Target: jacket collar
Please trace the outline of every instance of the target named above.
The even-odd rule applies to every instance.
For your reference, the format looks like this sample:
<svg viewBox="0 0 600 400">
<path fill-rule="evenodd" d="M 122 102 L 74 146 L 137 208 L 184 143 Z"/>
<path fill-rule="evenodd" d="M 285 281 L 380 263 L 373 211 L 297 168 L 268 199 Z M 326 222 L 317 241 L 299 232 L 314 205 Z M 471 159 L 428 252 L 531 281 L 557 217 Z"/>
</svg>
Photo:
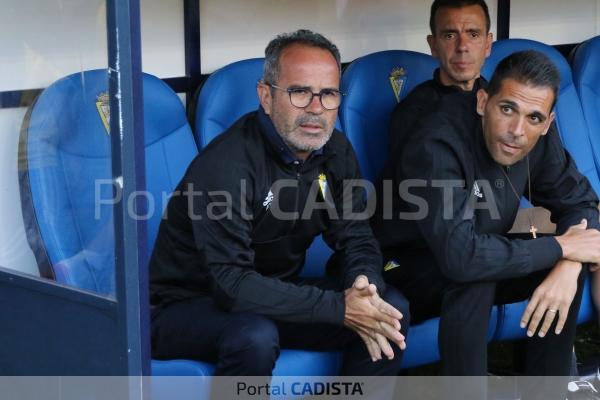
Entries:
<svg viewBox="0 0 600 400">
<path fill-rule="evenodd" d="M 465 92 L 461 88 L 455 85 L 445 85 L 441 82 L 440 77 L 440 70 L 438 67 L 434 72 L 433 81 L 438 90 L 444 93 L 448 93 Z M 478 91 L 479 89 L 483 89 L 487 88 L 488 83 L 486 79 L 481 76 L 475 81 L 473 88 L 470 92 L 473 93 Z"/>
</svg>

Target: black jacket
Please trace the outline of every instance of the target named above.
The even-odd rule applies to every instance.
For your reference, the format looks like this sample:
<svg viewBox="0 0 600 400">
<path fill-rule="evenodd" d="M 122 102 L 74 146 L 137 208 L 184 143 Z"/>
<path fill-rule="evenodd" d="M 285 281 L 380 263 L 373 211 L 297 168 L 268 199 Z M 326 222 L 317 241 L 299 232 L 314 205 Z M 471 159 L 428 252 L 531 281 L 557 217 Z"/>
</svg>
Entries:
<svg viewBox="0 0 600 400">
<path fill-rule="evenodd" d="M 150 264 L 151 304 L 160 305 L 196 296 L 212 296 L 221 308 L 230 311 L 259 313 L 277 319 L 298 322 L 344 323 L 344 293 L 293 284 L 304 264 L 305 252 L 316 236 L 322 233 L 326 242 L 334 251 L 342 270 L 340 287 L 350 287 L 357 275 L 364 274 L 384 292 L 385 286 L 381 274 L 381 255 L 367 220 L 343 220 L 344 180 L 360 178 L 357 162 L 351 145 L 341 133 L 336 130 L 321 151 L 314 152 L 305 162 L 289 160 L 289 148 L 273 140 L 273 126 L 262 110 L 245 115 L 204 149 L 190 165 L 167 207 L 166 217 L 161 224 Z M 357 211 L 366 207 L 363 190 L 352 190 L 346 200 Z M 305 206 L 313 204 L 318 209 L 305 215 Z M 285 213 L 283 219 L 277 216 L 278 211 Z M 301 218 L 291 217 L 296 211 Z M 195 196 L 188 196 L 191 191 L 197 192 Z"/>
<path fill-rule="evenodd" d="M 403 200 L 397 195 L 392 219 L 383 218 L 381 212 L 373 222 L 375 233 L 386 255 L 395 255 L 402 261 L 403 249 L 420 250 L 424 260 L 434 258 L 439 268 L 449 279 L 457 281 L 493 280 L 522 276 L 537 270 L 551 268 L 562 256 L 561 248 L 552 236 L 531 240 L 509 240 L 504 236 L 512 226 L 519 206 L 519 200 L 513 192 L 500 167 L 492 158 L 485 145 L 480 118 L 475 111 L 476 97 L 460 95 L 446 95 L 438 104 L 437 111 L 424 119 L 410 135 L 396 161 L 393 176 L 393 185 L 396 191 L 400 182 L 407 179 L 421 180 L 426 184 L 415 183 L 408 193 L 424 200 L 428 208 L 421 218 L 407 214 L 400 216 L 397 211 L 416 212 L 418 200 L 405 194 Z M 529 155 L 533 203 L 551 210 L 553 222 L 557 223 L 557 233 L 561 234 L 585 217 L 588 221 L 588 227 L 598 228 L 598 199 L 587 179 L 578 172 L 572 159 L 563 148 L 556 130 L 551 128 L 547 135 L 541 137 Z M 527 160 L 523 159 L 505 170 L 519 195 L 527 195 Z M 439 182 L 450 184 L 445 190 Z"/>
</svg>

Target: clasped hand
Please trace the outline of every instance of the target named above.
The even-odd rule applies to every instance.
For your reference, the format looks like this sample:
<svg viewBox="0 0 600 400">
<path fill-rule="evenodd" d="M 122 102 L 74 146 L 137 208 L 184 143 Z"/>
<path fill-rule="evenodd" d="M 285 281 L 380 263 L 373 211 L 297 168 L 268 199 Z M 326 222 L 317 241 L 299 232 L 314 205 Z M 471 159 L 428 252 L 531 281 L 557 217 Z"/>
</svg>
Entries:
<svg viewBox="0 0 600 400">
<path fill-rule="evenodd" d="M 368 278 L 361 274 L 356 279 L 352 287 L 345 291 L 345 317 L 344 324 L 358 334 L 364 342 L 373 361 L 381 360 L 383 354 L 389 359 L 393 359 L 394 353 L 389 340 L 396 344 L 402 349 L 406 349 L 405 337 L 400 333 L 402 314 L 378 295 L 376 286 L 369 283 Z"/>
</svg>

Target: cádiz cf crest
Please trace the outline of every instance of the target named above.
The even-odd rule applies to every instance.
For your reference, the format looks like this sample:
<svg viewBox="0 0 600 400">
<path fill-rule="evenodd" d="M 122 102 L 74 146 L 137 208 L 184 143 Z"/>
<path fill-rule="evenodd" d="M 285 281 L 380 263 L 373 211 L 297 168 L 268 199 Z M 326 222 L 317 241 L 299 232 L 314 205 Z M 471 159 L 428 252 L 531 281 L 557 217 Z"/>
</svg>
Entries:
<svg viewBox="0 0 600 400">
<path fill-rule="evenodd" d="M 323 173 L 321 173 L 318 177 L 318 181 L 320 189 L 322 196 L 323 199 L 326 200 L 326 196 L 328 188 L 327 179 L 325 174 Z"/>
<path fill-rule="evenodd" d="M 398 103 L 401 99 L 401 94 L 406 82 L 407 77 L 405 68 L 400 67 L 398 68 L 394 68 L 391 72 L 389 78 L 394 94 Z"/>
<path fill-rule="evenodd" d="M 110 116 L 109 97 L 107 92 L 102 92 L 97 96 L 96 105 L 97 110 L 104 126 L 106 131 L 106 133 L 110 135 Z"/>
</svg>

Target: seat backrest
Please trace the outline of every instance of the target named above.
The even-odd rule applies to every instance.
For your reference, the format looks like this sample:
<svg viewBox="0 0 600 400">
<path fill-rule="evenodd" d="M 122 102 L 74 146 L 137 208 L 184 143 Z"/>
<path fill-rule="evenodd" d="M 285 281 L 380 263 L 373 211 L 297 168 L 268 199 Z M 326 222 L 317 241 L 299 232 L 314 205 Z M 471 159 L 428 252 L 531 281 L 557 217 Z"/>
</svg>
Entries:
<svg viewBox="0 0 600 400">
<path fill-rule="evenodd" d="M 402 87 L 399 94 L 400 101 L 417 85 L 432 78 L 433 72 L 438 65 L 437 61 L 429 55 L 417 52 L 398 50 L 389 50 L 370 54 L 357 59 L 350 64 L 344 72 L 342 79 L 342 91 L 346 94 L 340 109 L 340 117 L 343 130 L 351 142 L 357 155 L 363 177 L 373 182 L 380 176 L 388 154 L 389 126 L 392 112 L 398 102 L 392 84 L 392 80 Z"/>
<path fill-rule="evenodd" d="M 106 70 L 93 70 L 70 75 L 54 83 L 43 91 L 28 111 L 21 130 L 19 180 L 22 205 L 28 239 L 36 258 L 42 276 L 73 286 L 107 295 L 114 294 L 114 267 L 113 192 L 120 189 L 119 184 L 112 185 L 108 95 L 108 76 Z M 161 80 L 145 73 L 143 79 L 146 174 L 146 192 L 148 215 L 131 214 L 147 220 L 148 252 L 152 250 L 166 200 L 183 175 L 189 163 L 197 153 L 192 133 L 187 122 L 183 106 L 177 95 Z"/>
<path fill-rule="evenodd" d="M 255 58 L 232 63 L 212 73 L 206 81 L 199 92 L 195 114 L 195 137 L 199 149 L 204 148 L 210 141 L 230 127 L 235 121 L 245 114 L 257 109 L 259 104 L 256 88 L 258 81 L 262 78 L 264 58 Z"/>
<path fill-rule="evenodd" d="M 584 115 L 588 126 L 593 153 L 596 167 L 600 175 L 600 62 L 600 35 L 579 45 L 575 51 L 572 59 L 573 79 L 576 90 L 579 95 Z"/>
<path fill-rule="evenodd" d="M 576 92 L 571 69 L 567 61 L 557 50 L 550 46 L 536 41 L 521 39 L 507 39 L 498 41 L 493 44 L 491 55 L 486 61 L 482 70 L 482 75 L 490 79 L 498 63 L 507 56 L 515 52 L 525 50 L 537 50 L 548 56 L 559 70 L 561 77 L 561 86 L 555 109 L 556 115 L 556 123 L 564 146 L 569 152 L 575 161 L 580 172 L 588 178 L 596 191 L 600 190 L 600 183 L 592 149 L 588 127 L 585 120 L 580 100 Z"/>
</svg>

